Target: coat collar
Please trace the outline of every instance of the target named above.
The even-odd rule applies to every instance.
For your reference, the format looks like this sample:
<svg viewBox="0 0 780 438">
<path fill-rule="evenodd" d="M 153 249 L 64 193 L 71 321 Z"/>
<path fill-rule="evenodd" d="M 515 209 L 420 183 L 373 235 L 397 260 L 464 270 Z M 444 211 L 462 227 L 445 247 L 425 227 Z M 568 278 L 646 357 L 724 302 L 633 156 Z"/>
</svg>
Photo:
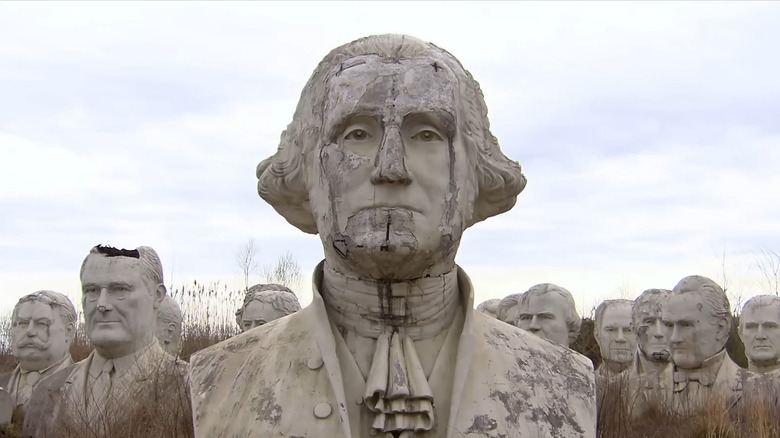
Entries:
<svg viewBox="0 0 780 438">
<path fill-rule="evenodd" d="M 318 348 L 322 357 L 332 390 L 336 398 L 338 411 L 344 438 L 351 438 L 350 424 L 341 368 L 336 351 L 336 343 L 331 326 L 320 291 L 323 275 L 324 260 L 316 266 L 313 276 L 313 285 L 312 290 L 313 298 L 311 306 L 315 317 L 310 320 Z M 461 268 L 457 267 L 458 287 L 465 315 L 463 329 L 460 336 L 454 374 L 447 438 L 455 438 L 456 431 L 455 424 L 457 419 L 463 392 L 471 365 L 477 335 L 474 323 L 473 296 L 473 288 L 470 279 Z"/>
</svg>

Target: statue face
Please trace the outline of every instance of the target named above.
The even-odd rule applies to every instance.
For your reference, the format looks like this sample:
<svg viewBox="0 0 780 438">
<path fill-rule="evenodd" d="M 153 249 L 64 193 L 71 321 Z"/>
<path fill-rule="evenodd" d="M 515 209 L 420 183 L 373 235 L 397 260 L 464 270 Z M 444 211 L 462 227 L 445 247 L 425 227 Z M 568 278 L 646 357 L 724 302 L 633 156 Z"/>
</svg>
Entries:
<svg viewBox="0 0 780 438">
<path fill-rule="evenodd" d="M 565 313 L 566 304 L 563 298 L 556 294 L 547 293 L 542 295 L 534 295 L 529 297 L 527 306 L 520 305 L 515 307 L 520 307 L 517 326 L 534 334 L 542 338 L 565 346 L 569 346 L 569 334 L 564 315 Z"/>
<path fill-rule="evenodd" d="M 83 293 L 82 300 L 86 325 L 87 335 L 101 354 L 110 358 L 123 357 L 153 343 L 156 327 L 156 309 L 166 293 L 163 287 L 150 291 L 142 279 L 142 269 L 140 260 L 129 257 L 106 257 L 98 255 L 89 255 L 81 280 Z"/>
<path fill-rule="evenodd" d="M 777 306 L 772 305 L 766 306 L 753 307 L 742 313 L 740 322 L 742 326 L 741 335 L 743 341 L 745 345 L 745 352 L 748 358 L 752 362 L 761 365 L 765 365 L 776 364 L 780 358 L 780 324 L 778 324 L 780 317 Z"/>
<path fill-rule="evenodd" d="M 177 356 L 181 350 L 181 331 L 176 322 L 168 321 L 162 318 L 158 318 L 157 321 L 155 335 L 160 342 L 160 344 L 164 351 L 174 356 Z"/>
<path fill-rule="evenodd" d="M 662 321 L 661 315 L 660 306 L 647 304 L 639 314 L 640 319 L 636 328 L 639 347 L 640 351 L 649 359 L 656 361 L 668 361 L 669 357 L 668 332 Z"/>
<path fill-rule="evenodd" d="M 601 351 L 602 357 L 613 362 L 622 363 L 627 363 L 633 361 L 633 355 L 637 346 L 637 339 L 632 327 L 631 306 L 615 305 L 606 307 L 603 311 L 597 339 Z"/>
<path fill-rule="evenodd" d="M 286 315 L 275 309 L 272 304 L 258 301 L 259 300 L 252 300 L 245 307 L 242 315 L 241 324 L 241 328 L 244 332 L 256 327 L 260 326 L 266 323 L 280 318 Z"/>
<path fill-rule="evenodd" d="M 30 371 L 40 371 L 58 362 L 67 354 L 70 343 L 70 335 L 72 328 L 67 327 L 59 313 L 48 304 L 38 301 L 28 301 L 20 304 L 17 309 L 17 314 L 12 326 L 13 354 L 23 368 Z"/>
<path fill-rule="evenodd" d="M 456 78 L 448 69 L 432 61 L 421 59 L 387 63 L 368 56 L 355 58 L 345 65 L 342 71 L 330 79 L 320 156 L 307 160 L 318 164 L 309 168 L 318 175 L 309 177 L 311 203 L 328 260 L 357 271 L 372 279 L 405 279 L 418 277 L 435 263 L 449 262 L 447 270 L 451 269 L 464 224 L 463 213 L 458 209 L 470 171 L 473 179 L 474 170 L 469 168 L 462 140 L 456 132 Z"/>
<path fill-rule="evenodd" d="M 663 305 L 662 320 L 669 333 L 670 347 L 674 364 L 682 369 L 692 369 L 699 368 L 703 361 L 721 351 L 726 342 L 718 339 L 719 335 L 719 319 L 712 315 L 712 308 L 696 293 L 688 293 L 681 295 L 671 295 Z"/>
</svg>

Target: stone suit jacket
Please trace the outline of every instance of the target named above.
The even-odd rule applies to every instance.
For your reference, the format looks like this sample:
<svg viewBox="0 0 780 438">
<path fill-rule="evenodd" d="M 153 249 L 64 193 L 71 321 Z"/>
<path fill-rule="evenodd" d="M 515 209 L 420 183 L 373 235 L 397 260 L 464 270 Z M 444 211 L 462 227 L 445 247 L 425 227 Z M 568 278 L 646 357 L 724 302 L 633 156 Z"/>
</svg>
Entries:
<svg viewBox="0 0 780 438">
<path fill-rule="evenodd" d="M 737 405 L 743 397 L 744 389 L 751 386 L 757 376 L 753 373 L 740 367 L 725 353 L 723 360 L 712 385 L 712 393 L 722 394 L 726 399 L 730 407 Z M 671 364 L 664 372 L 662 377 L 663 387 L 667 397 L 674 399 L 673 395 L 674 387 L 673 375 L 676 367 Z"/>
<path fill-rule="evenodd" d="M 364 438 L 350 430 L 347 403 L 360 403 L 362 394 L 345 394 L 344 380 L 351 376 L 342 374 L 333 333 L 319 291 L 322 275 L 322 263 L 314 275 L 313 302 L 301 311 L 251 330 L 198 352 L 190 361 L 191 395 L 196 438 L 262 438 Z M 465 317 L 454 367 L 452 394 L 448 425 L 438 425 L 439 436 L 450 438 L 526 438 L 596 437 L 595 385 L 592 364 L 587 358 L 567 348 L 552 344 L 527 332 L 473 310 L 473 296 L 469 278 L 458 267 L 458 281 Z"/>
</svg>

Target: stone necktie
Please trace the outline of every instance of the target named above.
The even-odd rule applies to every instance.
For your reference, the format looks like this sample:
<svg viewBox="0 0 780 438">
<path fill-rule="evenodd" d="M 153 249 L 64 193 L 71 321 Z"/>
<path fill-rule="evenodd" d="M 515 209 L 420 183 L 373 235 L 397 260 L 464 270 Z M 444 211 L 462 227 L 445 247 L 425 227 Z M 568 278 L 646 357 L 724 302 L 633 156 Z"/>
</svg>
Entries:
<svg viewBox="0 0 780 438">
<path fill-rule="evenodd" d="M 24 376 L 24 383 L 18 392 L 16 403 L 17 406 L 22 405 L 26 405 L 29 401 L 31 397 L 33 389 L 36 383 L 40 380 L 41 376 L 40 372 L 36 371 L 30 371 L 22 375 Z"/>
<path fill-rule="evenodd" d="M 112 378 L 115 372 L 113 360 L 110 359 L 106 360 L 101 369 L 100 373 L 94 382 L 91 391 L 91 398 L 88 403 L 90 410 L 93 414 L 105 415 L 105 409 L 108 404 L 107 402 L 111 393 L 113 381 Z"/>
</svg>

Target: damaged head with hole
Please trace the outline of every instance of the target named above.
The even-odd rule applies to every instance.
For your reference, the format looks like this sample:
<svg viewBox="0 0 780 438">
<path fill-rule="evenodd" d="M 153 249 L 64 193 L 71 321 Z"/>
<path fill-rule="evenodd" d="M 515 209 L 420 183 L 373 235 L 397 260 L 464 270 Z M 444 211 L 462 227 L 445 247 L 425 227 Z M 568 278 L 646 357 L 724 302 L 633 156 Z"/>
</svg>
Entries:
<svg viewBox="0 0 780 438">
<path fill-rule="evenodd" d="M 335 49 L 322 60 L 303 90 L 294 119 L 283 134 L 277 154 L 258 164 L 258 193 L 294 226 L 308 233 L 318 233 L 324 245 L 326 262 L 335 269 L 375 280 L 401 281 L 451 271 L 462 233 L 469 225 L 509 210 L 527 182 L 518 163 L 505 157 L 490 130 L 486 107 L 479 85 L 452 55 L 430 43 L 403 35 L 382 35 L 363 38 Z"/>
</svg>

